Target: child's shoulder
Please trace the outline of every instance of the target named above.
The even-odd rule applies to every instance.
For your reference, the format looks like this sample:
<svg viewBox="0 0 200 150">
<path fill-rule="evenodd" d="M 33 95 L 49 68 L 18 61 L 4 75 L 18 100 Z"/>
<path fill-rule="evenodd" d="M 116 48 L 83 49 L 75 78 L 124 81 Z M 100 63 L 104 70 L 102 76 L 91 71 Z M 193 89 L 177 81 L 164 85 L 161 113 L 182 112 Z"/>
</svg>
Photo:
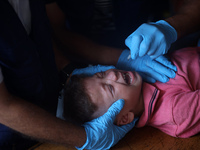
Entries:
<svg viewBox="0 0 200 150">
<path fill-rule="evenodd" d="M 190 57 L 191 58 L 190 56 L 199 56 L 200 54 L 200 47 L 186 47 L 188 48 L 184 48 L 177 50 L 175 50 L 171 55 L 172 57 L 175 56 L 186 58 Z"/>
</svg>

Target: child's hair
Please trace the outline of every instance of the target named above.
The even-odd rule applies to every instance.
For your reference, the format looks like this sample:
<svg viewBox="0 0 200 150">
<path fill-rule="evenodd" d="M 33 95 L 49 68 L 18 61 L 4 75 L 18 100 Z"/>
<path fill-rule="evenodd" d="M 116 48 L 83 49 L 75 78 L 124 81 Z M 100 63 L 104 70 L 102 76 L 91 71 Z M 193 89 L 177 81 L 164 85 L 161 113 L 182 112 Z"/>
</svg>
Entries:
<svg viewBox="0 0 200 150">
<path fill-rule="evenodd" d="M 64 117 L 70 119 L 71 121 L 75 121 L 75 123 L 82 124 L 91 120 L 93 119 L 91 118 L 93 114 L 97 109 L 97 106 L 93 103 L 92 102 L 90 97 L 87 93 L 87 91 L 84 85 L 84 81 L 83 81 L 85 77 L 83 76 L 77 75 L 73 75 L 70 79 L 69 83 L 66 83 L 65 87 L 64 102 Z"/>
</svg>

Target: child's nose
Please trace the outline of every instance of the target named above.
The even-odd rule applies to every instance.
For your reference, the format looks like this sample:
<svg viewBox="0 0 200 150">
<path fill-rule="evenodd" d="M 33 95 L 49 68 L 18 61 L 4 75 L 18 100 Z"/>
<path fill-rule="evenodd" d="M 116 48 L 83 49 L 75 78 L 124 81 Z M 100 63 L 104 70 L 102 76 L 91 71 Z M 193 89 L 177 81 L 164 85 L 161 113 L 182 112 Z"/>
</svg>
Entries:
<svg viewBox="0 0 200 150">
<path fill-rule="evenodd" d="M 126 83 L 123 77 L 123 73 L 122 73 L 118 71 L 109 71 L 111 72 L 107 72 L 105 77 L 107 80 L 111 80 L 116 82 L 125 84 Z"/>
<path fill-rule="evenodd" d="M 117 80 L 117 72 L 113 71 L 109 71 L 108 73 L 107 71 L 106 78 L 107 79 L 115 81 Z"/>
</svg>

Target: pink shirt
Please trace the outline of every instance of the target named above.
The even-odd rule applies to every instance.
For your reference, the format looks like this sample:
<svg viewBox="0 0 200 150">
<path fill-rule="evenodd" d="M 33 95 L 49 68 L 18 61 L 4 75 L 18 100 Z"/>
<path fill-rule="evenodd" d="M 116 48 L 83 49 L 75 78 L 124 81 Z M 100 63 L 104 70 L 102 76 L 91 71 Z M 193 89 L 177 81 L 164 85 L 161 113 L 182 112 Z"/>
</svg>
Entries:
<svg viewBox="0 0 200 150">
<path fill-rule="evenodd" d="M 164 132 L 172 136 L 186 138 L 194 135 L 200 132 L 200 47 L 194 48 L 185 48 L 177 51 L 173 53 L 171 57 L 171 61 L 176 65 L 178 70 L 174 79 L 170 79 L 167 83 L 156 82 L 155 84 L 151 85 L 147 83 L 143 83 L 143 91 L 145 107 L 145 111 L 140 118 L 138 123 L 136 127 L 142 127 L 146 125 L 152 126 L 159 129 Z"/>
</svg>

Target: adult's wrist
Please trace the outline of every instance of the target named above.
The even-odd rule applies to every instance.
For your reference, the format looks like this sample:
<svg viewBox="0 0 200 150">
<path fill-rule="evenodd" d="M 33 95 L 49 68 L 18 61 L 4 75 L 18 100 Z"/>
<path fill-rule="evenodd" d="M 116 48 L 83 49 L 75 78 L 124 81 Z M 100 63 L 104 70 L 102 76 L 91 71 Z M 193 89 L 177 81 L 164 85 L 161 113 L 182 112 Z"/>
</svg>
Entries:
<svg viewBox="0 0 200 150">
<path fill-rule="evenodd" d="M 172 43 L 176 41 L 177 39 L 177 32 L 175 28 L 170 24 L 166 21 L 164 20 L 160 20 L 155 23 L 151 23 L 156 25 L 158 26 L 160 26 L 158 27 L 162 29 L 162 31 L 164 31 L 167 36 L 167 37 L 171 42 Z"/>
<path fill-rule="evenodd" d="M 85 133 L 85 134 L 84 138 L 85 136 L 84 140 L 82 140 L 80 144 L 75 147 L 79 150 L 82 150 L 86 148 L 89 142 L 89 139 L 87 135 L 88 135 L 88 132 L 87 127 L 86 127 L 83 125 Z"/>
</svg>

